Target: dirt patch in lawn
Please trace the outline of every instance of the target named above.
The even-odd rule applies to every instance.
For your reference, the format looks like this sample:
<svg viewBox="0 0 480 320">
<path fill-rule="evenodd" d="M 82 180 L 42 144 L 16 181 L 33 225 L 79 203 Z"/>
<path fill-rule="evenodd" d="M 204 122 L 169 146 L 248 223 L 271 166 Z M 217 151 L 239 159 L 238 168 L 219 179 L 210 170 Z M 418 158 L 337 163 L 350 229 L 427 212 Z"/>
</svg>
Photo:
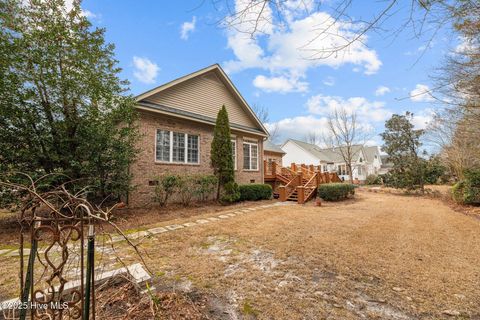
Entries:
<svg viewBox="0 0 480 320">
<path fill-rule="evenodd" d="M 262 319 L 437 319 L 455 316 L 474 319 L 480 317 L 480 222 L 455 212 L 438 200 L 416 197 L 403 197 L 365 192 L 359 190 L 355 200 L 339 203 L 323 203 L 320 208 L 312 204 L 270 208 L 219 222 L 164 235 L 144 244 L 155 270 L 165 277 L 189 279 L 194 287 L 207 288 L 224 295 L 241 314 Z"/>
</svg>

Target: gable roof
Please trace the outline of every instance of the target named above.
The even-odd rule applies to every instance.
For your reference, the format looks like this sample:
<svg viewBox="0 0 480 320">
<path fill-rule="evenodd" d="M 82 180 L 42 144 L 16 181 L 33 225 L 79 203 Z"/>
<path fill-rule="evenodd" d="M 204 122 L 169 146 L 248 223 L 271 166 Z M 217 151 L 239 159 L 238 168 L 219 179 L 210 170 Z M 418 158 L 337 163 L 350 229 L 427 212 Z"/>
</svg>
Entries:
<svg viewBox="0 0 480 320">
<path fill-rule="evenodd" d="M 266 151 L 278 153 L 285 154 L 285 152 L 277 145 L 273 143 L 269 140 L 266 140 L 263 145 L 264 151 Z"/>
<path fill-rule="evenodd" d="M 137 107 L 139 109 L 154 111 L 206 123 L 214 124 L 216 119 L 216 114 L 207 114 L 201 112 L 203 108 L 199 107 L 194 110 L 184 110 L 174 106 L 157 103 L 154 98 L 159 93 L 163 94 L 170 91 L 175 87 L 180 88 L 186 81 L 197 79 L 203 76 L 213 77 L 222 84 L 224 88 L 230 92 L 229 99 L 234 99 L 235 103 L 240 106 L 244 113 L 240 112 L 241 116 L 246 119 L 250 119 L 248 123 L 237 123 L 231 121 L 232 128 L 242 131 L 246 131 L 266 136 L 268 136 L 268 132 L 262 123 L 235 86 L 223 70 L 217 63 L 210 66 L 186 75 L 166 83 L 139 95 L 135 98 Z M 240 113 L 237 110 L 237 115 Z M 201 97 L 205 100 L 207 98 Z"/>
<path fill-rule="evenodd" d="M 289 139 L 281 146 L 283 147 L 286 143 L 290 141 L 296 144 L 301 148 L 312 155 L 317 158 L 321 161 L 334 162 L 344 162 L 343 158 L 340 152 L 335 150 L 336 148 L 321 148 L 317 145 L 293 139 Z M 360 145 L 353 145 L 352 147 L 354 155 L 352 160 L 357 161 L 360 155 L 363 154 L 367 162 L 373 162 L 374 156 L 378 150 L 377 146 L 368 147 Z M 344 146 L 339 148 L 345 148 Z"/>
</svg>

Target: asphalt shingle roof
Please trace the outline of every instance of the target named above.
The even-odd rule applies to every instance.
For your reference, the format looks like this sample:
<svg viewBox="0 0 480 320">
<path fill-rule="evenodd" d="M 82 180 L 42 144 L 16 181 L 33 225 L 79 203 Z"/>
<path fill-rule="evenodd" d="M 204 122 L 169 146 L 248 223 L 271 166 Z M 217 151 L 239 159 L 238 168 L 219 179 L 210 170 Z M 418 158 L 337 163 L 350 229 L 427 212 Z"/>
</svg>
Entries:
<svg viewBox="0 0 480 320">
<path fill-rule="evenodd" d="M 323 161 L 332 162 L 344 162 L 343 158 L 339 149 L 340 148 L 321 148 L 317 145 L 293 139 L 289 139 L 311 154 Z M 357 161 L 360 154 L 360 150 L 362 150 L 367 162 L 372 162 L 375 155 L 378 151 L 378 146 L 373 146 L 369 147 L 358 145 L 353 145 L 353 151 L 354 155 L 352 160 Z"/>
<path fill-rule="evenodd" d="M 264 151 L 268 151 L 273 152 L 285 154 L 285 152 L 277 145 L 268 140 L 267 139 L 264 143 Z"/>
</svg>

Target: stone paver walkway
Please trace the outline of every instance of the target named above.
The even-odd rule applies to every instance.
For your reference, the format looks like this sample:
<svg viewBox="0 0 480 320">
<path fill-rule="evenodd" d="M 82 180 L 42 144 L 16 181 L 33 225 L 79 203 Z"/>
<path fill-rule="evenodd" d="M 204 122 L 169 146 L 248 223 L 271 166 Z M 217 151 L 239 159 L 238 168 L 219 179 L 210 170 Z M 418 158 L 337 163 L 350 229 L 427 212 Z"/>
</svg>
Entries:
<svg viewBox="0 0 480 320">
<path fill-rule="evenodd" d="M 181 224 L 173 224 L 149 229 L 132 233 L 127 235 L 128 239 L 133 240 L 138 239 L 143 237 L 154 236 L 162 233 L 171 232 L 182 229 L 219 221 L 232 218 L 238 215 L 241 215 L 253 212 L 258 210 L 270 208 L 278 206 L 291 205 L 295 203 L 289 202 L 274 202 L 276 203 L 241 209 L 226 211 L 214 216 L 185 222 Z M 0 252 L 0 256 L 15 257 L 19 256 L 19 249 L 2 249 Z M 125 241 L 124 237 L 120 235 L 111 236 L 111 240 L 107 243 L 110 244 Z M 102 246 L 96 246 L 96 250 L 104 253 L 110 250 L 110 248 L 106 248 Z M 31 250 L 24 248 L 24 255 L 28 255 Z M 40 248 L 39 251 L 42 252 L 46 248 Z"/>
</svg>

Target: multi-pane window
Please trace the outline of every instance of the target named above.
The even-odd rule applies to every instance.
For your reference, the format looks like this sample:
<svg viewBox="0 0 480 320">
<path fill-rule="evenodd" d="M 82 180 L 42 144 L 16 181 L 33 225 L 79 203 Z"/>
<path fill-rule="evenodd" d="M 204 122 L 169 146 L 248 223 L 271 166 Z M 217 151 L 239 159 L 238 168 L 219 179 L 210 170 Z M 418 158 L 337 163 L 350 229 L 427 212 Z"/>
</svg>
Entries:
<svg viewBox="0 0 480 320">
<path fill-rule="evenodd" d="M 338 175 L 347 175 L 346 165 L 338 165 Z"/>
<path fill-rule="evenodd" d="M 170 131 L 161 130 L 157 130 L 156 143 L 156 160 L 159 161 L 165 161 L 169 162 L 170 160 Z"/>
<path fill-rule="evenodd" d="M 243 147 L 243 158 L 244 166 L 243 166 L 245 170 L 258 170 L 258 144 L 254 143 L 246 142 L 244 142 Z"/>
<path fill-rule="evenodd" d="M 188 135 L 187 157 L 187 162 L 190 163 L 198 163 L 199 161 L 199 152 L 198 154 L 199 146 L 199 137 L 195 135 Z"/>
<path fill-rule="evenodd" d="M 236 144 L 236 140 L 231 140 L 232 148 L 232 154 L 234 166 L 235 171 L 237 168 L 237 159 Z"/>
<path fill-rule="evenodd" d="M 199 136 L 183 133 L 164 130 L 157 130 L 156 141 L 156 161 L 179 163 L 191 163 L 195 164 L 199 163 Z"/>
<path fill-rule="evenodd" d="M 183 133 L 173 132 L 173 143 L 172 162 L 185 162 L 185 134 Z"/>
</svg>

